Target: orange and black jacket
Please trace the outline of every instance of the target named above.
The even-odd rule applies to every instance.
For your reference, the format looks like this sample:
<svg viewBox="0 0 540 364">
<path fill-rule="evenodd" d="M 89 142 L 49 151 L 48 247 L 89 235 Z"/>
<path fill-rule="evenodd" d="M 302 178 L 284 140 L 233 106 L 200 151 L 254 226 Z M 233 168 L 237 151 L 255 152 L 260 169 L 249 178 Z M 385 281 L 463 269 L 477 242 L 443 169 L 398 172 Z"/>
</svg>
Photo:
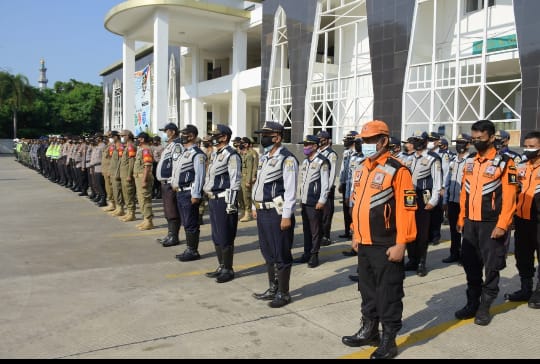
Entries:
<svg viewBox="0 0 540 364">
<path fill-rule="evenodd" d="M 520 218 L 526 220 L 532 220 L 540 223 L 540 165 L 535 167 L 530 161 L 521 163 L 518 166 L 517 176 L 520 187 L 520 192 L 518 196 L 516 215 Z"/>
<path fill-rule="evenodd" d="M 464 166 L 462 188 L 460 198 L 460 213 L 457 225 L 463 226 L 466 217 L 469 221 L 497 222 L 496 226 L 507 231 L 511 225 L 516 208 L 517 181 L 516 168 L 513 160 L 505 155 L 498 154 L 495 148 L 490 148 L 483 157 L 478 154 L 467 159 Z"/>
<path fill-rule="evenodd" d="M 391 156 L 390 152 L 386 152 L 374 161 L 366 158 L 353 174 L 353 184 L 354 188 L 352 196 L 353 204 L 352 216 L 353 220 L 352 226 L 353 240 L 363 245 L 376 245 L 391 246 L 395 244 L 405 244 L 415 240 L 417 232 L 415 218 L 415 212 L 417 208 L 416 193 L 414 189 L 410 171 L 397 159 Z"/>
</svg>

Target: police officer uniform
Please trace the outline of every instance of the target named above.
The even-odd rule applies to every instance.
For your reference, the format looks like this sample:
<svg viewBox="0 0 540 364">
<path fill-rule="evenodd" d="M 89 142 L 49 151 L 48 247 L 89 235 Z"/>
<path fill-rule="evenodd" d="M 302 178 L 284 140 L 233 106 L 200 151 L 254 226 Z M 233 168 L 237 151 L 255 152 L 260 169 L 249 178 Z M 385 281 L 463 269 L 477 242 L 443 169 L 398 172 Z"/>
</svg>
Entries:
<svg viewBox="0 0 540 364">
<path fill-rule="evenodd" d="M 359 279 L 358 286 L 361 296 L 362 327 L 355 335 L 341 337 L 345 345 L 355 347 L 367 345 L 379 346 L 371 355 L 371 359 L 388 359 L 397 356 L 398 352 L 395 340 L 397 332 L 402 328 L 403 298 L 404 297 L 403 282 L 405 278 L 403 260 L 406 245 L 413 241 L 416 235 L 415 212 L 417 204 L 410 171 L 400 162 L 394 158 L 383 143 L 389 136 L 389 129 L 386 123 L 375 120 L 364 124 L 360 135 L 364 140 L 364 152 L 372 153 L 373 159 L 368 156 L 354 173 L 353 212 L 353 241 L 358 247 L 358 267 Z M 379 323 L 382 323 L 382 339 L 379 333 Z M 370 149 L 366 150 L 366 145 L 370 145 Z"/>
<path fill-rule="evenodd" d="M 330 168 L 329 185 L 330 183 L 328 198 L 327 202 L 323 211 L 323 227 L 322 232 L 323 236 L 321 245 L 326 246 L 330 245 L 332 242 L 330 236 L 332 222 L 335 206 L 334 207 L 335 191 L 335 180 L 337 173 L 338 154 L 331 148 L 330 144 L 331 134 L 327 131 L 321 131 L 316 135 L 321 139 L 325 139 L 327 144 L 319 148 L 320 153 L 330 161 Z"/>
<path fill-rule="evenodd" d="M 133 177 L 136 189 L 137 199 L 139 203 L 141 212 L 143 216 L 143 222 L 135 226 L 140 230 L 149 230 L 154 228 L 153 221 L 152 199 L 153 179 L 152 169 L 153 159 L 153 154 L 149 144 L 150 142 L 150 137 L 146 132 L 141 132 L 137 137 L 140 144 L 138 149 L 137 149 L 133 167 Z M 129 219 L 124 219 L 124 221 L 129 221 Z"/>
<path fill-rule="evenodd" d="M 428 240 L 428 244 L 437 245 L 440 243 L 441 235 L 441 227 L 444 217 L 443 206 L 442 206 L 444 190 L 444 185 L 441 186 L 439 203 L 431 210 L 431 215 Z M 434 143 L 434 147 L 432 149 L 428 144 L 428 150 L 438 155 L 441 162 L 442 180 L 443 184 L 449 169 L 449 165 L 452 158 L 451 154 L 446 150 L 442 150 L 440 147 L 442 140 L 439 134 L 435 132 L 430 132 L 428 139 L 428 143 Z"/>
<path fill-rule="evenodd" d="M 180 244 L 179 237 L 179 231 L 181 226 L 176 197 L 176 193 L 173 189 L 171 184 L 172 180 L 173 164 L 182 154 L 182 146 L 178 137 L 178 127 L 173 123 L 169 123 L 159 130 L 168 133 L 168 139 L 167 144 L 156 167 L 156 176 L 161 184 L 161 194 L 164 212 L 168 227 L 168 232 L 166 237 L 157 239 L 158 243 L 165 247 L 175 246 Z"/>
<path fill-rule="evenodd" d="M 121 143 L 119 133 L 117 134 L 113 133 L 114 145 L 114 149 L 112 152 L 109 173 L 111 181 L 113 193 L 114 202 L 115 206 L 115 210 L 109 212 L 110 215 L 115 216 L 122 216 L 125 214 L 124 209 L 124 202 L 122 190 L 122 184 L 120 174 L 120 159 L 124 152 L 124 145 Z"/>
<path fill-rule="evenodd" d="M 343 196 L 342 204 L 343 208 L 344 226 L 344 234 L 338 236 L 341 238 L 345 238 L 350 239 L 352 236 L 350 232 L 350 226 L 352 222 L 352 218 L 350 214 L 348 199 L 345 198 L 347 180 L 351 157 L 355 153 L 354 144 L 355 137 L 358 133 L 355 131 L 350 131 L 343 139 L 345 149 L 343 155 L 339 176 L 339 186 L 338 190 Z"/>
<path fill-rule="evenodd" d="M 298 162 L 291 152 L 277 142 L 276 137 L 283 137 L 284 126 L 278 123 L 269 121 L 256 133 L 261 134 L 261 145 L 264 149 L 264 154 L 260 157 L 256 181 L 252 192 L 253 208 L 256 212 L 259 243 L 261 251 L 267 266 L 269 289 L 262 293 L 252 295 L 258 300 L 270 300 L 269 306 L 273 308 L 281 307 L 290 303 L 289 286 L 292 262 L 293 262 L 291 250 L 293 244 L 295 220 L 294 214 L 296 201 L 298 174 Z"/>
<path fill-rule="evenodd" d="M 220 149 L 213 152 L 206 176 L 205 183 L 203 189 L 209 199 L 209 207 L 212 235 L 219 265 L 215 271 L 207 274 L 211 278 L 215 277 L 218 283 L 224 283 L 234 279 L 233 261 L 234 249 L 234 241 L 237 233 L 238 215 L 238 194 L 240 189 L 241 173 L 241 158 L 233 147 L 228 146 L 233 131 L 227 126 L 219 123 L 216 128 L 209 133 L 212 138 L 212 144 Z"/>
<path fill-rule="evenodd" d="M 181 130 L 180 140 L 182 145 L 176 145 L 175 150 L 176 159 L 173 159 L 172 186 L 173 190 L 176 191 L 177 208 L 181 217 L 181 223 L 184 227 L 186 236 L 187 248 L 183 253 L 177 256 L 177 259 L 184 262 L 201 259 L 198 251 L 200 231 L 199 218 L 199 205 L 202 195 L 202 190 L 205 180 L 206 166 L 206 155 L 195 143 L 198 133 L 196 126 L 188 124 L 185 128 Z"/>
<path fill-rule="evenodd" d="M 312 149 L 319 144 L 319 137 L 312 135 L 307 135 L 303 142 L 305 158 L 300 168 L 300 195 L 302 206 L 302 213 L 304 244 L 304 254 L 294 262 L 303 263 L 307 262 L 310 268 L 316 268 L 319 264 L 318 256 L 321 244 L 322 236 L 322 222 L 324 205 L 328 202 L 327 200 L 329 193 L 330 163 L 328 159 L 319 152 Z"/>
<path fill-rule="evenodd" d="M 242 160 L 241 197 L 242 195 L 240 207 L 244 211 L 244 215 L 240 221 L 241 222 L 247 222 L 251 220 L 251 208 L 252 202 L 251 197 L 252 191 L 252 187 L 256 179 L 258 161 L 257 154 L 252 150 L 251 145 L 252 144 L 250 138 L 244 137 L 241 141 L 239 147 L 240 153 Z"/>
<path fill-rule="evenodd" d="M 427 132 L 422 133 L 418 133 L 409 138 L 410 142 L 414 144 L 416 152 L 408 158 L 406 166 L 411 170 L 414 185 L 417 195 L 417 200 L 418 208 L 416 212 L 417 236 L 415 242 L 407 245 L 407 249 L 409 260 L 404 268 L 407 270 L 416 270 L 418 276 L 422 277 L 428 274 L 426 265 L 428 246 L 429 231 L 431 216 L 431 210 L 426 210 L 426 206 L 436 207 L 441 198 L 440 193 L 442 185 L 442 172 L 440 159 L 438 155 L 426 149 L 428 137 Z"/>
<path fill-rule="evenodd" d="M 455 313 L 456 318 L 463 319 L 475 317 L 475 323 L 484 326 L 489 324 L 491 320 L 489 309 L 499 292 L 500 271 L 506 266 L 506 251 L 505 242 L 516 208 L 516 191 L 517 179 L 514 161 L 507 156 L 498 154 L 493 146 L 495 130 L 494 124 L 488 120 L 481 120 L 471 126 L 474 147 L 479 151 L 475 156 L 467 158 L 464 170 L 464 175 L 460 200 L 460 214 L 458 218 L 458 231 L 462 230 L 463 237 L 462 248 L 462 261 L 467 279 L 467 305 Z M 486 270 L 483 278 L 482 269 Z M 488 139 L 484 140 L 487 135 Z"/>
<path fill-rule="evenodd" d="M 133 141 L 133 133 L 129 130 L 124 130 L 120 132 L 121 139 L 124 145 L 124 149 L 120 153 L 120 175 L 122 187 L 122 192 L 125 205 L 127 210 L 125 216 L 120 218 L 123 222 L 133 221 L 135 220 L 136 200 L 136 188 L 133 175 L 135 160 L 137 153 L 137 148 Z"/>
</svg>

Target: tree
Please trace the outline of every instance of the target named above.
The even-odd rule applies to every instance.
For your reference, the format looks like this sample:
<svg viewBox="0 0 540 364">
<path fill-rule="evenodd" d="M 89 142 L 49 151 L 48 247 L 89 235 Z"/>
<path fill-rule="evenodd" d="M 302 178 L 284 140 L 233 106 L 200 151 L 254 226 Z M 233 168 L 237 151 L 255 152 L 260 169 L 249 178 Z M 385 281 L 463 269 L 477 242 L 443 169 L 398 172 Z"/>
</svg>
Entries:
<svg viewBox="0 0 540 364">
<path fill-rule="evenodd" d="M 32 103 L 34 93 L 26 76 L 20 74 L 14 75 L 4 72 L 0 72 L 0 103 L 7 105 L 11 109 L 13 124 L 13 138 L 17 138 L 18 113 L 22 107 Z"/>
</svg>

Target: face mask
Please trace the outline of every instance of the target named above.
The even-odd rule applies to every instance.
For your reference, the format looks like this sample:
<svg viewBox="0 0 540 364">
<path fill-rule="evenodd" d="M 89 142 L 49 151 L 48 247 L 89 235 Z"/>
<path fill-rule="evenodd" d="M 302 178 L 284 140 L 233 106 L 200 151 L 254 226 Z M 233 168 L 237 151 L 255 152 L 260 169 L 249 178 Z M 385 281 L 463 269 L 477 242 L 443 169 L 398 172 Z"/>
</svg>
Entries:
<svg viewBox="0 0 540 364">
<path fill-rule="evenodd" d="M 121 137 L 121 143 L 125 143 L 125 137 Z"/>
<path fill-rule="evenodd" d="M 274 143 L 273 140 L 274 137 L 272 136 L 262 136 L 261 139 L 261 146 L 266 149 L 270 147 L 269 151 L 270 150 Z"/>
<path fill-rule="evenodd" d="M 180 135 L 180 140 L 181 144 L 185 144 L 189 143 L 190 139 L 190 137 L 186 135 L 182 135 L 181 137 Z"/>
<path fill-rule="evenodd" d="M 239 150 L 244 150 L 247 148 L 243 145 L 239 145 Z"/>
<path fill-rule="evenodd" d="M 474 144 L 474 146 L 478 152 L 485 152 L 490 146 L 490 142 L 488 141 L 476 141 L 472 144 Z"/>
<path fill-rule="evenodd" d="M 347 140 L 348 141 L 344 141 L 344 147 L 348 149 L 349 147 L 350 149 L 350 145 L 351 147 L 354 143 L 353 141 Z"/>
<path fill-rule="evenodd" d="M 324 147 L 328 145 L 328 142 L 326 141 L 322 141 L 319 143 L 319 147 Z"/>
<path fill-rule="evenodd" d="M 312 151 L 312 148 L 310 147 L 304 147 L 303 150 L 304 155 L 307 156 L 311 155 Z"/>
<path fill-rule="evenodd" d="M 214 147 L 219 145 L 220 143 L 219 138 L 222 136 L 216 136 L 218 137 L 214 137 L 211 139 L 212 145 L 213 147 L 214 145 Z"/>
<path fill-rule="evenodd" d="M 433 142 L 428 142 L 427 147 L 428 150 L 432 150 L 435 149 L 435 143 Z"/>
<path fill-rule="evenodd" d="M 540 150 L 540 149 L 525 149 L 523 150 L 523 154 L 527 159 L 528 160 L 532 160 L 538 157 L 538 153 Z"/>
<path fill-rule="evenodd" d="M 462 154 L 468 151 L 467 145 L 465 144 L 456 144 L 456 151 L 460 154 Z"/>
<path fill-rule="evenodd" d="M 376 154 L 377 152 L 377 147 L 376 149 L 377 143 L 372 144 L 368 144 L 364 143 L 362 146 L 362 150 L 363 152 L 365 157 L 368 158 Z"/>
<path fill-rule="evenodd" d="M 108 140 L 110 141 L 108 142 L 112 144 L 114 142 L 114 138 L 109 138 Z M 70 143 L 71 145 L 71 142 Z"/>
<path fill-rule="evenodd" d="M 211 143 L 203 143 L 203 147 L 206 148 L 210 148 L 211 147 Z"/>
<path fill-rule="evenodd" d="M 497 138 L 493 144 L 496 149 L 496 150 L 500 150 L 503 146 L 503 144 L 502 140 L 498 139 Z"/>
<path fill-rule="evenodd" d="M 355 147 L 355 151 L 360 154 L 361 152 L 362 154 L 362 144 L 360 140 L 358 140 L 354 142 Z"/>
</svg>

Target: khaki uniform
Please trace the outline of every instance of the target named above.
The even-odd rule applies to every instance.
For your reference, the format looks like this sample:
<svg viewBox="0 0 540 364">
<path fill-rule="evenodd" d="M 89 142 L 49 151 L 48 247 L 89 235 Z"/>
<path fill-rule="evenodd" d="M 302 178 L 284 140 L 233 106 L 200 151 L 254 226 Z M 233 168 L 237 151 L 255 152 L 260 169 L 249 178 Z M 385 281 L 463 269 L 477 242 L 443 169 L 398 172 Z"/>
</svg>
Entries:
<svg viewBox="0 0 540 364">
<path fill-rule="evenodd" d="M 133 176 L 134 167 L 135 159 L 137 152 L 137 148 L 131 141 L 126 143 L 125 148 L 120 159 L 120 175 L 122 188 L 122 192 L 124 200 L 128 213 L 134 213 L 136 208 L 136 189 L 135 182 Z"/>
<path fill-rule="evenodd" d="M 152 151 L 148 145 L 143 145 L 137 150 L 133 168 L 133 176 L 135 181 L 137 197 L 140 207 L 141 212 L 145 220 L 152 220 L 153 216 L 152 207 L 152 188 L 154 180 L 152 173 L 151 174 L 153 160 Z M 146 183 L 143 187 L 144 177 L 144 171 L 145 167 L 149 169 L 146 180 Z"/>
<path fill-rule="evenodd" d="M 257 156 L 255 152 L 251 149 L 241 155 L 242 161 L 241 184 L 242 197 L 240 203 L 240 208 L 244 210 L 248 217 L 251 213 L 251 207 L 252 203 L 251 201 L 252 187 L 256 179 L 258 163 Z"/>
<path fill-rule="evenodd" d="M 108 202 L 114 202 L 112 184 L 110 170 L 111 161 L 112 155 L 114 151 L 114 144 L 108 144 L 104 152 L 103 150 L 101 163 L 103 176 L 105 184 L 105 189 Z"/>
<path fill-rule="evenodd" d="M 124 147 L 122 143 L 117 143 L 114 147 L 111 157 L 110 163 L 109 174 L 112 186 L 113 198 L 117 209 L 123 209 L 124 204 L 120 174 L 120 158 L 124 151 Z"/>
</svg>

